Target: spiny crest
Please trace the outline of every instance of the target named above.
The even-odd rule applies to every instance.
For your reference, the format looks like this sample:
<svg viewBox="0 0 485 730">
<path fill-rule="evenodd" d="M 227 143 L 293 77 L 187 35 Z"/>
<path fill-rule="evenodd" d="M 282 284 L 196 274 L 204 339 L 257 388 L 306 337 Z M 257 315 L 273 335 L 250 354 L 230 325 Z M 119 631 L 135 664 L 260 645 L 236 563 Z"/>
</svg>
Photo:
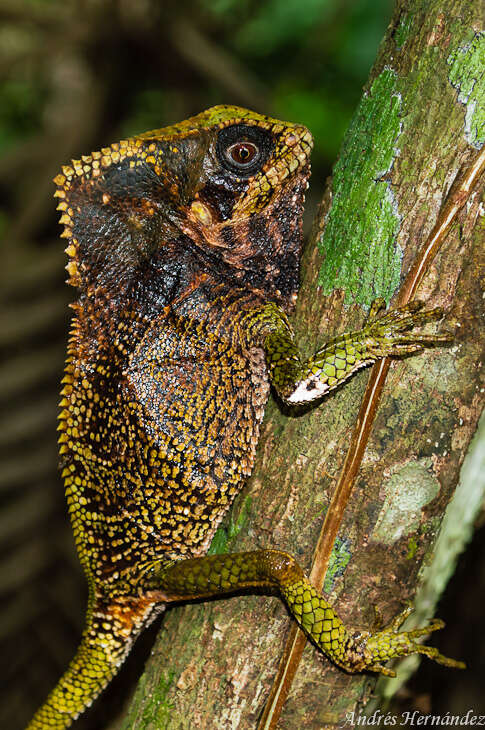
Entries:
<svg viewBox="0 0 485 730">
<path fill-rule="evenodd" d="M 104 170 L 126 158 L 132 158 L 133 166 L 149 163 L 153 165 L 156 175 L 160 174 L 161 170 L 155 144 L 146 146 L 147 140 L 168 140 L 189 136 L 207 128 L 219 127 L 247 119 L 257 121 L 268 128 L 278 123 L 283 130 L 283 125 L 277 121 L 236 106 L 218 105 L 180 123 L 144 133 L 128 139 L 122 140 L 89 155 L 85 155 L 79 160 L 73 159 L 70 165 L 64 165 L 61 173 L 54 178 L 56 189 L 54 196 L 60 199 L 56 209 L 62 212 L 59 222 L 64 228 L 60 236 L 69 240 L 65 251 L 70 259 L 65 267 L 69 275 L 67 283 L 76 287 L 82 283 L 79 269 L 78 240 L 73 236 L 74 212 L 69 202 L 69 193 L 74 179 L 82 179 L 86 181 L 101 176 Z"/>
<path fill-rule="evenodd" d="M 231 125 L 248 121 L 255 122 L 263 128 L 271 129 L 278 133 L 287 127 L 296 126 L 291 123 L 285 123 L 267 116 L 257 113 L 241 107 L 229 105 L 217 105 L 183 121 L 163 128 L 148 131 L 137 136 L 137 139 L 161 139 L 168 140 L 186 137 L 197 133 L 203 129 L 219 129 Z"/>
<path fill-rule="evenodd" d="M 81 280 L 79 268 L 80 264 L 78 256 L 78 240 L 73 236 L 74 216 L 74 211 L 69 202 L 69 195 L 74 179 L 81 179 L 87 182 L 102 175 L 104 170 L 124 159 L 130 158 L 130 165 L 134 167 L 148 162 L 152 164 L 156 173 L 160 174 L 161 170 L 154 156 L 155 144 L 146 146 L 140 138 L 130 138 L 113 144 L 89 155 L 85 155 L 79 160 L 72 160 L 71 165 L 64 165 L 61 173 L 54 178 L 56 189 L 54 196 L 60 199 L 56 209 L 62 212 L 59 223 L 65 227 L 59 237 L 68 239 L 68 244 L 65 250 L 69 258 L 69 262 L 65 267 L 69 275 L 67 283 L 73 286 L 80 286 Z M 104 202 L 109 202 L 106 194 Z"/>
<path fill-rule="evenodd" d="M 273 119 L 239 107 L 220 105 L 209 109 L 182 122 L 120 141 L 64 166 L 54 180 L 56 187 L 55 197 L 60 198 L 57 208 L 61 213 L 60 222 L 64 227 L 61 237 L 67 239 L 68 244 L 65 250 L 69 258 L 66 268 L 68 275 L 67 283 L 80 288 L 88 275 L 86 263 L 79 254 L 82 247 L 78 238 L 86 229 L 87 221 L 79 225 L 84 209 L 81 199 L 85 196 L 88 201 L 99 180 L 97 193 L 101 207 L 112 206 L 116 195 L 107 184 L 103 187 L 103 178 L 108 179 L 109 168 L 123 164 L 128 168 L 151 168 L 145 175 L 149 185 L 157 179 L 158 193 L 168 199 L 178 194 L 175 172 L 170 180 L 167 175 L 173 164 L 173 159 L 179 152 L 177 141 L 212 131 L 218 132 L 226 126 L 244 124 L 265 129 L 276 142 L 271 156 L 261 170 L 247 179 L 246 189 L 240 192 L 238 200 L 234 202 L 231 215 L 233 219 L 244 219 L 260 211 L 272 200 L 284 181 L 298 169 L 307 165 L 312 144 L 311 134 L 302 126 Z M 140 211 L 146 218 L 154 214 L 153 207 L 141 204 Z M 210 216 L 199 215 L 198 219 L 203 225 L 211 222 Z M 137 225 L 135 213 L 127 223 Z M 196 201 L 195 206 L 202 205 Z"/>
</svg>

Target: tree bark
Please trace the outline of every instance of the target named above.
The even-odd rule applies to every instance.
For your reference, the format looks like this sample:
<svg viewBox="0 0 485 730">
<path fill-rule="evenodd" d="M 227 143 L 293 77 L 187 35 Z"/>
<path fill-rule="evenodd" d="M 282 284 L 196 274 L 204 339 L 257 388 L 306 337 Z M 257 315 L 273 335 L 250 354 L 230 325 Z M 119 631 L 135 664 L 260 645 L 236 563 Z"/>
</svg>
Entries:
<svg viewBox="0 0 485 730">
<path fill-rule="evenodd" d="M 472 160 L 485 139 L 484 32 L 482 4 L 468 0 L 400 0 L 351 124 L 321 206 L 305 256 L 303 282 L 294 322 L 301 345 L 309 352 L 334 333 L 360 326 L 371 302 L 377 295 L 392 301 L 417 252 L 431 230 L 461 167 Z M 449 233 L 419 288 L 418 298 L 446 309 L 445 328 L 457 333 L 452 347 L 434 349 L 392 365 L 370 440 L 333 552 L 324 587 L 348 626 L 376 628 L 375 609 L 386 624 L 417 594 L 418 621 L 422 623 L 431 615 L 448 576 L 442 577 L 464 545 L 483 496 L 483 486 L 463 478 L 454 500 L 460 470 L 481 411 L 479 319 L 483 305 L 479 283 L 483 259 L 485 194 L 483 176 Z M 122 729 L 256 728 L 277 669 L 291 620 L 279 597 L 247 595 L 170 609 L 133 701 L 121 725 Z M 312 555 L 343 459 L 369 373 L 362 372 L 309 413 L 284 413 L 274 401 L 268 405 L 256 470 L 215 539 L 218 552 L 272 547 L 290 551 L 309 572 Z M 338 670 L 308 643 L 277 727 L 286 730 L 343 725 L 348 712 L 363 712 L 376 679 L 369 675 L 350 676 Z M 380 682 L 380 692 L 390 694 L 389 685 Z M 400 675 L 407 674 L 401 662 L 397 667 Z"/>
</svg>

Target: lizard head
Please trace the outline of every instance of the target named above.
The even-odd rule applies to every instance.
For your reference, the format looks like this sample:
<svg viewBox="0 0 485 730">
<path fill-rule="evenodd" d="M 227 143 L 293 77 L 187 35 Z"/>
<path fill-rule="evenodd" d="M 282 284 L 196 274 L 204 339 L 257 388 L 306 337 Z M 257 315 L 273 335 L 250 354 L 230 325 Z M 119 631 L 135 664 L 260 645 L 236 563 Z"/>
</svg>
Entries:
<svg viewBox="0 0 485 730">
<path fill-rule="evenodd" d="M 105 289 L 112 293 L 124 290 L 138 277 L 165 280 L 165 294 L 159 299 L 162 305 L 178 293 L 176 284 L 167 292 L 166 282 L 182 277 L 181 286 L 187 286 L 186 272 L 181 274 L 181 262 L 239 286 L 251 288 L 290 306 L 296 297 L 301 246 L 303 205 L 310 172 L 309 158 L 313 142 L 309 131 L 301 125 L 286 123 L 234 106 L 217 106 L 178 124 L 139 135 L 72 162 L 55 179 L 67 245 L 69 282 L 87 292 Z"/>
</svg>

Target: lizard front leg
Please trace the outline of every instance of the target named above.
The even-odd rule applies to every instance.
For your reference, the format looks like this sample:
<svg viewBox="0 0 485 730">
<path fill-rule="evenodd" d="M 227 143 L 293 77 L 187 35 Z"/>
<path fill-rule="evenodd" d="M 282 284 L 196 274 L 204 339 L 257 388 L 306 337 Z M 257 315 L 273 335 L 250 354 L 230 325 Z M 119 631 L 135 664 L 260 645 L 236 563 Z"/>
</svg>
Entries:
<svg viewBox="0 0 485 730">
<path fill-rule="evenodd" d="M 413 301 L 402 307 L 382 313 L 385 304 L 383 299 L 377 299 L 372 306 L 366 325 L 360 330 L 339 335 L 331 340 L 306 360 L 302 358 L 295 340 L 293 331 L 284 313 L 272 303 L 252 313 L 249 330 L 250 336 L 262 336 L 271 382 L 284 402 L 295 405 L 315 401 L 343 383 L 356 371 L 386 356 L 399 357 L 420 352 L 426 347 L 451 341 L 452 337 L 448 332 L 430 335 L 410 332 L 415 328 L 441 318 L 444 311 L 440 308 L 423 311 L 423 302 Z"/>
<path fill-rule="evenodd" d="M 300 626 L 326 656 L 343 669 L 351 673 L 370 670 L 391 676 L 395 673 L 382 665 L 389 659 L 419 652 L 446 666 L 464 668 L 463 663 L 441 655 L 438 649 L 416 643 L 417 638 L 443 627 L 443 622 L 436 620 L 422 628 L 407 632 L 398 632 L 402 616 L 385 629 L 375 633 L 365 631 L 357 632 L 348 630 L 330 604 L 311 584 L 294 558 L 287 553 L 275 550 L 256 550 L 252 551 L 180 560 L 169 564 L 156 561 L 142 565 L 139 576 L 134 579 L 142 593 L 149 591 L 155 598 L 164 602 L 178 601 L 232 593 L 245 589 L 261 587 L 279 591 L 293 616 Z"/>
</svg>

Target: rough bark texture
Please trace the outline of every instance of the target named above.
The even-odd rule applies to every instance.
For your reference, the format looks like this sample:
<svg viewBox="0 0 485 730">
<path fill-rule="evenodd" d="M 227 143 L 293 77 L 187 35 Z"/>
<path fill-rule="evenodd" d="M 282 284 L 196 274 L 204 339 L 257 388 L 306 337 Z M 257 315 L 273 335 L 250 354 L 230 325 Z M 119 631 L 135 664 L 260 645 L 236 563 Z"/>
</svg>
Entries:
<svg viewBox="0 0 485 730">
<path fill-rule="evenodd" d="M 483 58 L 485 38 L 481 3 L 468 0 L 411 0 L 399 2 L 344 145 L 307 251 L 303 284 L 295 321 L 301 344 L 309 351 L 333 333 L 360 325 L 370 302 L 378 295 L 390 301 L 432 225 L 461 165 L 472 159 L 485 139 Z M 346 624 L 368 628 L 376 625 L 375 606 L 385 624 L 413 597 L 429 572 L 441 523 L 454 492 L 467 448 L 476 428 L 481 409 L 479 320 L 482 304 L 478 271 L 483 262 L 484 224 L 484 186 L 482 181 L 451 231 L 418 292 L 420 299 L 447 308 L 446 327 L 456 331 L 456 343 L 392 365 L 371 439 L 335 548 L 325 586 Z M 278 597 L 242 596 L 169 610 L 131 707 L 118 727 L 142 730 L 157 728 L 255 728 L 274 676 L 290 621 Z M 319 407 L 305 414 L 284 414 L 273 401 L 268 407 L 256 470 L 217 538 L 219 551 L 274 547 L 292 552 L 307 570 L 343 457 L 368 374 L 362 372 Z M 342 724 L 346 713 L 363 709 L 375 682 L 371 676 L 346 676 L 308 645 L 278 726 L 283 730 Z M 440 588 L 428 585 L 422 612 L 432 613 Z M 450 550 L 448 563 L 461 548 L 463 531 Z M 453 525 L 453 505 L 449 506 L 446 523 Z"/>
</svg>

